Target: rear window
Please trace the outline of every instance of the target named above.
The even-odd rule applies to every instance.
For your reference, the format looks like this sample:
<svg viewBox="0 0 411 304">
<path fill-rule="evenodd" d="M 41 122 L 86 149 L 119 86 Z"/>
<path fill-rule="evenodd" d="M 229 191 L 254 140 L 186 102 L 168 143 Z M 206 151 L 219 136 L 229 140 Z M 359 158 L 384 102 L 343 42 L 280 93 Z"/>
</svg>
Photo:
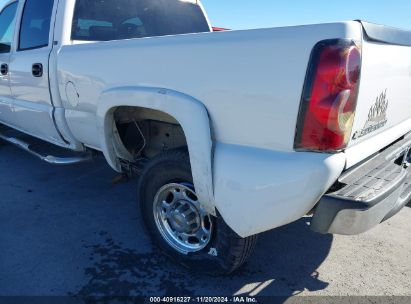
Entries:
<svg viewBox="0 0 411 304">
<path fill-rule="evenodd" d="M 170 35 L 184 34 L 210 31 L 207 21 L 200 7 L 195 1 L 191 2 L 186 0 L 77 0 L 75 8 L 72 29 L 72 40 L 103 41 Z"/>
</svg>

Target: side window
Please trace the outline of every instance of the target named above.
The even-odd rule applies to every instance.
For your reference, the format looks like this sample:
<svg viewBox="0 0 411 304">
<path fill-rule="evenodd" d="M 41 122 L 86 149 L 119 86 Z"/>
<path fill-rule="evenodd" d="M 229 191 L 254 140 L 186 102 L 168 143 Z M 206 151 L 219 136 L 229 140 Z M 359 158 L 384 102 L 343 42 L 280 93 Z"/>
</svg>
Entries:
<svg viewBox="0 0 411 304">
<path fill-rule="evenodd" d="M 27 0 L 24 7 L 23 15 L 21 23 L 19 43 L 19 50 L 23 50 L 39 48 L 44 47 L 48 45 L 49 39 L 50 25 L 54 0 Z"/>
<path fill-rule="evenodd" d="M 17 1 L 8 6 L 1 12 L 0 17 L 0 53 L 9 53 L 10 51 L 13 38 L 15 23 L 15 16 L 17 8 Z"/>
<path fill-rule="evenodd" d="M 196 4 L 196 1 L 178 0 L 86 0 L 77 0 L 74 12 L 71 40 L 99 41 L 120 40 L 125 39 L 182 34 L 204 32 L 210 31 L 208 23 L 200 6 Z"/>
</svg>

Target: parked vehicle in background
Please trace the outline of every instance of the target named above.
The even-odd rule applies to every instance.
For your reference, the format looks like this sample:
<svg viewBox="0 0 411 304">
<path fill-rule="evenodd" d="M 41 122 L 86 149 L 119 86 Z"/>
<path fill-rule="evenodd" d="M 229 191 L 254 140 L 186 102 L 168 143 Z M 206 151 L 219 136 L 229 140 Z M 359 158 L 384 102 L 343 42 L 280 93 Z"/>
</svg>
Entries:
<svg viewBox="0 0 411 304">
<path fill-rule="evenodd" d="M 217 32 L 224 31 L 230 30 L 229 29 L 218 27 L 212 27 L 213 32 Z"/>
<path fill-rule="evenodd" d="M 94 153 L 101 152 L 115 171 L 139 176 L 138 200 L 147 227 L 155 243 L 184 266 L 210 273 L 230 273 L 243 264 L 250 255 L 258 234 L 294 222 L 312 211 L 314 215 L 311 226 L 316 232 L 353 235 L 366 231 L 397 213 L 410 199 L 411 95 L 411 33 L 358 21 L 290 27 L 214 33 L 200 1 L 160 0 L 58 0 L 11 0 L 2 10 L 0 16 L 0 99 L 1 137 L 52 164 L 71 164 L 89 160 Z"/>
</svg>

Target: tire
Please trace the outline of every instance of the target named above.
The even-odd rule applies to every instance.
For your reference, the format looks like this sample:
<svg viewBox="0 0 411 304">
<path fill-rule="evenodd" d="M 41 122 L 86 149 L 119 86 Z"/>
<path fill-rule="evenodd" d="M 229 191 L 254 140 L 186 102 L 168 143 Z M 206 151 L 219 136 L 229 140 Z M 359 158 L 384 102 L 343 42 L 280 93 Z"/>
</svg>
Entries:
<svg viewBox="0 0 411 304">
<path fill-rule="evenodd" d="M 164 217 L 165 211 L 156 212 L 159 193 L 168 185 L 174 185 L 174 193 L 182 187 L 182 191 L 186 191 L 185 195 L 192 197 L 190 191 L 184 190 L 189 186 L 194 193 L 189 157 L 186 150 L 174 150 L 163 153 L 151 160 L 147 165 L 139 179 L 138 192 L 138 199 L 145 225 L 155 244 L 166 254 L 185 267 L 197 272 L 215 275 L 223 275 L 230 274 L 244 264 L 252 252 L 257 240 L 257 236 L 242 238 L 235 233 L 224 221 L 221 216 L 215 217 L 208 215 L 201 223 L 210 221 L 203 230 L 207 231 L 209 240 L 205 247 L 194 251 L 181 251 L 181 245 L 175 245 L 175 238 L 170 237 L 170 233 L 163 232 L 172 226 L 168 220 L 162 222 L 163 216 L 157 215 L 161 213 Z M 175 197 L 169 201 L 178 201 Z M 195 239 L 198 244 L 202 241 Z M 161 206 L 165 203 L 163 199 Z M 168 228 L 158 228 L 163 226 Z"/>
</svg>

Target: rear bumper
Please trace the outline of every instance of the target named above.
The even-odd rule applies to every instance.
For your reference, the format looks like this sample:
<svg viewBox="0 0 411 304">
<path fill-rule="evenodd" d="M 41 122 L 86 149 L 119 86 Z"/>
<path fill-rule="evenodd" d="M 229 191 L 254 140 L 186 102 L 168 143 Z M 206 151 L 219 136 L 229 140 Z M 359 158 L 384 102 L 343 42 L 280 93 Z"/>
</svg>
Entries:
<svg viewBox="0 0 411 304">
<path fill-rule="evenodd" d="M 411 137 L 408 136 L 374 158 L 354 169 L 344 174 L 339 181 L 343 187 L 336 191 L 323 196 L 317 207 L 310 228 L 316 232 L 347 235 L 355 235 L 365 232 L 398 213 L 411 200 L 411 180 L 410 157 Z"/>
</svg>

